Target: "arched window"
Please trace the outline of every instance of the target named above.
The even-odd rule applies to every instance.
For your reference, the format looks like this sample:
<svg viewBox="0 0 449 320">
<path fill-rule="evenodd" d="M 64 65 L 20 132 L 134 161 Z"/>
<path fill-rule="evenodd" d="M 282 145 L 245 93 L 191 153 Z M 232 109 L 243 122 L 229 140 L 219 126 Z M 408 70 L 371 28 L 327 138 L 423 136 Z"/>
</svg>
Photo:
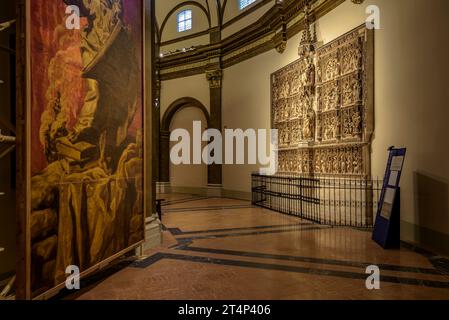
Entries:
<svg viewBox="0 0 449 320">
<path fill-rule="evenodd" d="M 257 1 L 255 0 L 238 0 L 239 2 L 239 9 L 241 10 L 245 8 L 251 4 Z"/>
<path fill-rule="evenodd" d="M 183 32 L 192 29 L 192 10 L 183 10 L 185 11 L 181 11 L 178 15 L 178 32 Z"/>
</svg>

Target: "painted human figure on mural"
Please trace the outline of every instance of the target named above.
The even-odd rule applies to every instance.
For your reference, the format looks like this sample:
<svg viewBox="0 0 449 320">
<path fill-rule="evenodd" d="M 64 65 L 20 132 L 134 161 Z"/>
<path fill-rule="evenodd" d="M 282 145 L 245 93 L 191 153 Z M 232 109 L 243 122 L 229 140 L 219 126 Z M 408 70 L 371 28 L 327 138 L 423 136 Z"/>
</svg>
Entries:
<svg viewBox="0 0 449 320">
<path fill-rule="evenodd" d="M 30 212 L 28 216 L 31 226 L 29 245 L 31 249 L 31 263 L 37 271 L 31 275 L 32 291 L 40 292 L 66 281 L 66 266 L 75 265 L 83 272 L 104 260 L 142 241 L 144 232 L 143 169 L 143 90 L 142 77 L 143 58 L 139 49 L 142 43 L 143 21 L 134 17 L 141 17 L 142 1 L 102 0 L 61 0 L 57 1 L 33 0 L 30 4 L 31 35 L 30 40 L 32 109 L 31 114 L 31 130 L 35 133 L 31 137 L 31 165 Z M 84 26 L 81 31 L 64 29 L 59 14 L 66 5 L 78 5 Z M 57 122 L 59 126 L 49 126 L 49 122 Z M 65 68 L 69 69 L 63 73 L 54 72 Z M 41 224 L 44 219 L 49 225 Z M 74 99 L 68 99 L 73 93 Z"/>
<path fill-rule="evenodd" d="M 83 0 L 63 0 L 66 5 L 77 5 L 80 9 L 80 15 L 88 20 L 81 33 L 82 40 L 80 47 L 83 66 L 83 75 L 85 79 L 87 90 L 83 105 L 76 122 L 69 135 L 69 141 L 74 144 L 81 141 L 100 146 L 100 159 L 109 162 L 110 155 L 105 154 L 120 146 L 125 141 L 130 123 L 136 111 L 135 88 L 125 79 L 133 77 L 136 73 L 136 63 L 133 58 L 135 55 L 134 48 L 129 47 L 127 52 L 123 52 L 122 59 L 122 70 L 124 74 L 110 74 L 110 70 L 100 70 L 105 59 L 106 50 L 111 47 L 111 41 L 116 41 L 120 32 L 124 32 L 123 13 L 123 7 L 122 0 L 101 0 L 97 1 Z M 114 82 L 114 88 L 106 85 L 105 77 L 110 79 L 114 77 L 120 78 L 123 85 L 117 86 Z M 114 113 L 111 113 L 111 108 L 114 108 Z M 105 168 L 111 165 L 105 164 Z"/>
</svg>

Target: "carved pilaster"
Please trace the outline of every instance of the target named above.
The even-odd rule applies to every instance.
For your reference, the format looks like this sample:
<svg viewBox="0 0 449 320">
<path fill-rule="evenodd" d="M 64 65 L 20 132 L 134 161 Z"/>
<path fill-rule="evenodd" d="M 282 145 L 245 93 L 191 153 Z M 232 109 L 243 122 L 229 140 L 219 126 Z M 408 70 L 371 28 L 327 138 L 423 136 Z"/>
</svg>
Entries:
<svg viewBox="0 0 449 320">
<path fill-rule="evenodd" d="M 221 69 L 217 68 L 212 70 L 206 71 L 206 77 L 209 82 L 210 86 L 210 128 L 222 130 L 222 82 L 223 74 Z M 217 164 L 213 164 L 208 167 L 208 183 L 215 185 L 222 185 L 222 166 Z"/>
<path fill-rule="evenodd" d="M 168 131 L 161 131 L 160 134 L 160 152 L 159 150 L 160 158 L 160 163 L 159 161 L 160 170 L 159 181 L 162 182 L 169 182 L 170 180 L 169 165 L 169 160 L 170 136 L 170 132 Z"/>
</svg>

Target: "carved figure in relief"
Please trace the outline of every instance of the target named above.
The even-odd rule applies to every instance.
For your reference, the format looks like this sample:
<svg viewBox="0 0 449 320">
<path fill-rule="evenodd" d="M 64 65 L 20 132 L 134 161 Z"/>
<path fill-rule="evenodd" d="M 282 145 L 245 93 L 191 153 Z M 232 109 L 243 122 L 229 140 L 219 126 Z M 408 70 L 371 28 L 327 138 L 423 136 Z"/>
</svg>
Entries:
<svg viewBox="0 0 449 320">
<path fill-rule="evenodd" d="M 323 81 L 322 76 L 323 64 L 320 60 L 316 74 L 317 78 L 317 80 L 320 84 Z"/>
<path fill-rule="evenodd" d="M 362 55 L 361 50 L 361 49 L 358 43 L 354 43 L 350 45 L 343 49 L 342 54 L 342 73 L 344 74 L 355 71 L 355 70 L 359 69 Z"/>
<path fill-rule="evenodd" d="M 332 83 L 332 88 L 326 90 L 326 92 L 323 100 L 324 104 L 324 111 L 335 109 L 338 104 L 338 88 L 336 83 L 334 83 L 333 85 Z"/>
<path fill-rule="evenodd" d="M 346 173 L 346 158 L 345 154 L 346 154 L 345 150 L 342 150 L 340 153 L 340 172 L 342 173 Z"/>
<path fill-rule="evenodd" d="M 280 144 L 284 146 L 288 144 L 288 141 L 287 130 L 284 129 L 286 128 L 282 128 L 281 135 L 281 142 Z"/>
<path fill-rule="evenodd" d="M 351 132 L 352 131 L 352 136 L 356 136 L 360 134 L 360 125 L 362 120 L 359 112 L 357 111 L 352 114 Z"/>
<path fill-rule="evenodd" d="M 331 119 L 329 116 L 325 118 L 324 127 L 324 140 L 330 140 L 333 138 L 332 131 L 332 124 Z"/>
<path fill-rule="evenodd" d="M 313 63 L 314 62 L 310 60 L 312 59 L 308 59 L 305 67 L 302 71 L 301 74 L 301 85 L 304 86 L 309 86 L 314 84 L 315 68 Z"/>
<path fill-rule="evenodd" d="M 305 160 L 304 158 L 303 167 L 303 172 L 305 173 L 309 173 L 310 169 L 309 171 L 309 162 L 307 158 Z"/>
<path fill-rule="evenodd" d="M 332 161 L 333 169 L 333 173 L 339 173 L 339 163 L 338 152 L 336 152 L 333 154 Z"/>
<path fill-rule="evenodd" d="M 323 139 L 326 140 L 330 140 L 331 138 L 331 128 L 329 118 L 326 118 L 324 123 L 323 134 Z"/>
<path fill-rule="evenodd" d="M 338 62 L 337 58 L 332 58 L 330 59 L 329 59 L 326 65 L 325 74 L 325 81 L 333 79 L 338 76 Z"/>
<path fill-rule="evenodd" d="M 282 85 L 280 92 L 280 99 L 287 98 L 289 93 L 289 86 L 288 82 L 283 82 Z"/>
<path fill-rule="evenodd" d="M 318 122 L 316 127 L 317 133 L 317 137 L 318 139 L 322 139 L 322 126 L 320 120 L 316 121 Z"/>
<path fill-rule="evenodd" d="M 290 111 L 290 115 L 293 119 L 294 118 L 298 117 L 297 108 L 295 106 L 295 102 L 296 104 L 295 100 L 292 100 L 288 107 L 289 107 Z"/>
<path fill-rule="evenodd" d="M 346 164 L 346 173 L 351 173 L 353 172 L 352 167 L 352 152 L 348 151 L 350 152 L 346 152 L 346 160 L 345 158 Z"/>
<path fill-rule="evenodd" d="M 331 127 L 331 139 L 336 139 L 338 137 L 339 131 L 339 122 L 337 116 L 335 116 L 332 118 Z"/>
<path fill-rule="evenodd" d="M 286 121 L 289 119 L 290 115 L 290 114 L 289 110 L 288 105 L 284 104 L 283 113 L 283 120 Z"/>
<path fill-rule="evenodd" d="M 307 140 L 312 139 L 314 135 L 315 119 L 315 115 L 313 110 L 311 109 L 309 109 L 309 110 L 306 114 L 303 120 L 303 139 Z"/>
<path fill-rule="evenodd" d="M 314 170 L 316 173 L 320 173 L 320 166 L 321 156 L 319 152 L 318 151 L 315 155 L 314 164 Z"/>
<path fill-rule="evenodd" d="M 300 107 L 300 111 L 299 113 L 301 117 L 306 109 L 307 111 L 311 105 L 311 99 L 310 92 L 307 90 L 302 90 L 301 94 L 300 95 L 299 105 Z"/>
<path fill-rule="evenodd" d="M 342 103 L 343 105 L 347 105 L 351 104 L 354 100 L 353 95 L 353 88 L 352 88 L 350 80 L 345 80 L 342 86 Z"/>
<path fill-rule="evenodd" d="M 282 172 L 284 167 L 284 155 L 285 154 L 281 153 L 279 155 L 278 170 Z"/>
<path fill-rule="evenodd" d="M 350 137 L 353 136 L 353 132 L 351 116 L 351 111 L 349 110 L 344 110 L 343 114 L 342 115 L 342 136 L 346 137 Z"/>
<path fill-rule="evenodd" d="M 361 173 L 361 159 L 359 153 L 356 151 L 353 157 L 353 172 L 354 174 L 358 174 Z"/>
<path fill-rule="evenodd" d="M 298 74 L 296 72 L 294 77 L 293 77 L 291 89 L 291 94 L 293 95 L 298 93 L 301 85 L 300 78 Z"/>
<path fill-rule="evenodd" d="M 320 168 L 321 173 L 327 173 L 327 158 L 324 153 L 320 159 L 320 163 L 321 169 Z"/>
<path fill-rule="evenodd" d="M 348 73 L 353 70 L 349 67 L 351 66 L 351 52 L 349 51 L 345 51 L 347 52 L 344 52 L 341 60 L 342 64 L 342 74 L 344 74 Z"/>
<path fill-rule="evenodd" d="M 284 144 L 285 138 L 285 131 L 281 126 L 279 129 L 279 145 L 284 145 L 285 143 Z"/>
<path fill-rule="evenodd" d="M 344 106 L 351 105 L 357 103 L 360 99 L 360 93 L 361 85 L 358 79 L 348 79 L 346 80 L 345 80 L 342 86 L 342 102 Z"/>
<path fill-rule="evenodd" d="M 290 141 L 292 145 L 294 145 L 298 143 L 299 141 L 299 132 L 297 128 L 295 127 L 297 126 L 295 126 L 292 131 L 291 134 L 291 141 Z"/>
<path fill-rule="evenodd" d="M 298 117 L 300 116 L 300 104 L 298 100 L 296 99 L 294 99 L 292 103 L 292 108 L 294 111 L 295 116 Z"/>
<path fill-rule="evenodd" d="M 353 71 L 358 69 L 360 65 L 360 63 L 362 56 L 361 52 L 360 47 L 356 46 L 352 51 L 351 49 L 350 60 L 348 66 L 349 70 Z"/>
<path fill-rule="evenodd" d="M 279 106 L 279 121 L 283 121 L 288 120 L 285 117 L 285 101 L 282 101 L 280 105 Z"/>
</svg>

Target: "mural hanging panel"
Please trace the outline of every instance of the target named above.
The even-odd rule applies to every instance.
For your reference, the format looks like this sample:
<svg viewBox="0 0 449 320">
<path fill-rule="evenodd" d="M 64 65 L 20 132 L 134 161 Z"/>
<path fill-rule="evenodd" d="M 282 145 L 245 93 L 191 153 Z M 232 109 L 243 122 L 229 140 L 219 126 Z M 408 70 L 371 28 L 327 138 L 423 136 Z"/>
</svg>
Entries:
<svg viewBox="0 0 449 320">
<path fill-rule="evenodd" d="M 33 0 L 28 3 L 30 98 L 29 134 L 30 148 L 29 170 L 31 178 L 27 221 L 28 231 L 29 287 L 31 299 L 51 290 L 64 287 L 67 276 L 66 267 L 77 266 L 82 274 L 94 269 L 98 265 L 138 246 L 144 240 L 143 133 L 143 5 L 143 0 L 84 1 L 80 0 Z M 76 6 L 80 9 L 81 29 L 68 29 L 66 25 L 67 16 L 66 11 L 67 6 Z"/>
</svg>

